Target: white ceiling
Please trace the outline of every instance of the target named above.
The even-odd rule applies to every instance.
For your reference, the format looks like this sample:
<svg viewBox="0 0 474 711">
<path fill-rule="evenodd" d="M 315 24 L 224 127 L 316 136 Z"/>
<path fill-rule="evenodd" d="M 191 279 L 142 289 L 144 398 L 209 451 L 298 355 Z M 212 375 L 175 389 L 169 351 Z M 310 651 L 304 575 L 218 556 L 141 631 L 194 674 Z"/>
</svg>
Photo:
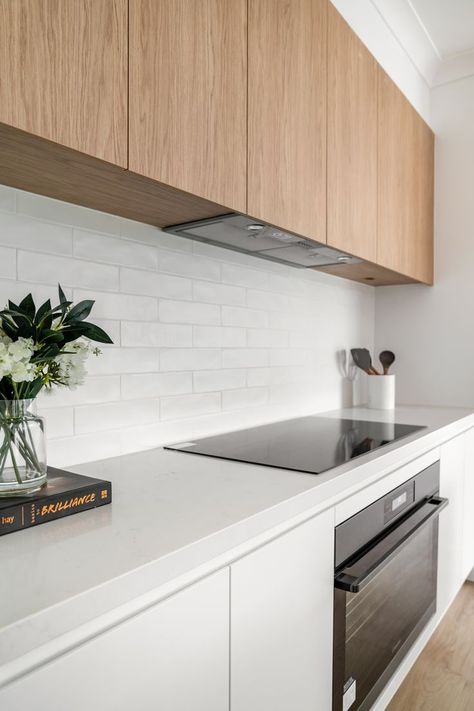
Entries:
<svg viewBox="0 0 474 711">
<path fill-rule="evenodd" d="M 434 86 L 474 74 L 474 0 L 371 0 L 428 84 Z"/>
</svg>

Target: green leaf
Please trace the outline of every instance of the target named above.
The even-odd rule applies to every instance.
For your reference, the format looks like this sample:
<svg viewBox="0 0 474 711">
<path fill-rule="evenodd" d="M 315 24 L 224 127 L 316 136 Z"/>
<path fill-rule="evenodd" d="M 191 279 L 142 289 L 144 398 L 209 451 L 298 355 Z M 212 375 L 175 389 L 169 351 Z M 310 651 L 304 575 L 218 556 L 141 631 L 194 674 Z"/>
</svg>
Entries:
<svg viewBox="0 0 474 711">
<path fill-rule="evenodd" d="M 33 320 L 36 312 L 36 308 L 31 292 L 20 302 L 19 306 L 19 310 L 20 310 L 31 319 Z"/>
<path fill-rule="evenodd" d="M 84 335 L 86 328 L 86 322 L 76 321 L 77 322 L 66 324 L 61 327 L 60 333 L 62 334 L 64 339 L 68 342 L 75 339 L 79 338 Z"/>
<path fill-rule="evenodd" d="M 65 323 L 70 323 L 76 321 L 81 321 L 85 319 L 90 313 L 95 302 L 92 300 L 85 300 L 80 302 L 71 309 L 67 315 L 65 319 Z"/>
<path fill-rule="evenodd" d="M 8 321 L 13 334 L 7 333 L 9 337 L 16 341 L 19 337 L 30 338 L 34 338 L 35 334 L 35 329 L 32 321 L 28 316 L 21 312 L 9 309 L 6 309 L 0 312 L 0 318 L 4 324 Z"/>
<path fill-rule="evenodd" d="M 102 329 L 94 324 L 89 323 L 85 323 L 82 325 L 86 327 L 84 334 L 87 338 L 93 341 L 106 344 L 112 344 L 113 342 L 106 332 Z"/>
<path fill-rule="evenodd" d="M 64 341 L 64 337 L 61 331 L 44 330 L 42 339 L 41 344 L 58 343 Z"/>
<path fill-rule="evenodd" d="M 58 292 L 61 306 L 62 305 L 64 305 L 66 303 L 70 303 L 72 302 L 68 302 L 67 298 L 60 284 L 58 282 Z"/>
<path fill-rule="evenodd" d="M 4 318 L 1 319 L 2 327 L 2 328 L 6 335 L 13 340 L 16 336 L 16 327 L 13 326 L 11 321 L 8 320 Z"/>
<path fill-rule="evenodd" d="M 49 299 L 41 305 L 38 310 L 35 317 L 34 321 L 36 325 L 40 324 L 41 320 L 47 316 L 45 315 L 52 313 L 51 301 Z"/>
<path fill-rule="evenodd" d="M 43 386 L 42 378 L 37 378 L 31 382 L 28 386 L 25 395 L 25 399 L 34 399 L 39 393 Z"/>
</svg>

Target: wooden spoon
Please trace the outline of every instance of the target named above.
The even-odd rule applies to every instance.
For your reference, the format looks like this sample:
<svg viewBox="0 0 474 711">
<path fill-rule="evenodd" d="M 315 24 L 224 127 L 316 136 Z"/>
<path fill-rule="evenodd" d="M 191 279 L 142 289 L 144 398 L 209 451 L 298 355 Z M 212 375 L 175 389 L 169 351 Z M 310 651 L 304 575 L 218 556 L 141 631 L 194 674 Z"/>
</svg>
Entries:
<svg viewBox="0 0 474 711">
<path fill-rule="evenodd" d="M 392 351 L 384 350 L 379 355 L 379 359 L 383 367 L 383 371 L 384 375 L 388 374 L 389 369 L 395 360 L 395 355 Z"/>
</svg>

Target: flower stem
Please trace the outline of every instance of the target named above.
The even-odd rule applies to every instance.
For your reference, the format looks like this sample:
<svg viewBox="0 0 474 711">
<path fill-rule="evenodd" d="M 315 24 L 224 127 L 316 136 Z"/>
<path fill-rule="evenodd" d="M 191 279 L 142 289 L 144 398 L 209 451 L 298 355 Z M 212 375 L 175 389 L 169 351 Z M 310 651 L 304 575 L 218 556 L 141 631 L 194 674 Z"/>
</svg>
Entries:
<svg viewBox="0 0 474 711">
<path fill-rule="evenodd" d="M 9 428 L 8 431 L 8 438 L 10 454 L 17 482 L 21 486 L 23 483 L 20 473 L 16 460 L 14 452 L 15 444 L 12 437 Z"/>
</svg>

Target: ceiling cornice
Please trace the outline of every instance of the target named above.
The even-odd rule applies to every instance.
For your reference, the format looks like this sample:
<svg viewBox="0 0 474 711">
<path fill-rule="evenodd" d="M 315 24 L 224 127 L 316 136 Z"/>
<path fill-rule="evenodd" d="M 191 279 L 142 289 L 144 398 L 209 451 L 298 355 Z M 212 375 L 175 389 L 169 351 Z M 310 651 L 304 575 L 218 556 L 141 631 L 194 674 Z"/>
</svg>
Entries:
<svg viewBox="0 0 474 711">
<path fill-rule="evenodd" d="M 411 0 L 370 0 L 374 6 L 428 86 L 431 88 L 474 75 L 474 49 L 458 54 L 443 57 L 437 48 Z"/>
<path fill-rule="evenodd" d="M 431 86 L 436 87 L 474 75 L 474 49 L 468 51 L 448 56 L 442 61 Z"/>
</svg>

